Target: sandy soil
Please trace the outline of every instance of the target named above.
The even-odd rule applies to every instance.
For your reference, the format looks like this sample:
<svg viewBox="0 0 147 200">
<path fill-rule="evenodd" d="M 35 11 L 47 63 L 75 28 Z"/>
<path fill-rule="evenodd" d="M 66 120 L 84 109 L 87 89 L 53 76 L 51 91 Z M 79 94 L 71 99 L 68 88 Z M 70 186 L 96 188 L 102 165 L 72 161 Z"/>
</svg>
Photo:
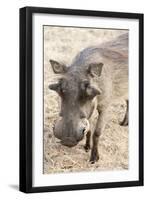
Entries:
<svg viewBox="0 0 147 200">
<path fill-rule="evenodd" d="M 49 63 L 49 59 L 53 59 L 59 61 L 63 61 L 67 64 L 69 64 L 77 53 L 88 46 L 95 45 L 99 44 L 112 39 L 126 31 L 118 30 L 94 29 L 66 28 L 45 26 L 44 29 L 44 173 L 68 172 L 79 171 L 109 170 L 119 170 L 128 169 L 128 127 L 121 127 L 118 123 L 123 119 L 126 107 L 125 106 L 124 101 L 115 101 L 112 105 L 109 110 L 110 120 L 106 126 L 104 133 L 101 135 L 99 145 L 100 159 L 97 163 L 93 164 L 89 164 L 90 152 L 86 153 L 83 148 L 85 140 L 81 141 L 76 147 L 70 148 L 61 145 L 58 140 L 54 137 L 53 132 L 53 125 L 58 116 L 60 108 L 60 99 L 56 93 L 48 89 L 48 84 L 55 82 L 58 78 L 58 76 L 54 74 Z"/>
</svg>

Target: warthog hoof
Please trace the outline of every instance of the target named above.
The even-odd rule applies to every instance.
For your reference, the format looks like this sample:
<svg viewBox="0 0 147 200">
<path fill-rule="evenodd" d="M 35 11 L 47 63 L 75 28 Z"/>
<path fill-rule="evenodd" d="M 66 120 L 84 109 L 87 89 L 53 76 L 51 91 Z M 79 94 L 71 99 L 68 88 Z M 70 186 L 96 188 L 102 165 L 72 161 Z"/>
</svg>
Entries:
<svg viewBox="0 0 147 200">
<path fill-rule="evenodd" d="M 90 160 L 90 163 L 93 164 L 97 161 L 99 160 L 99 155 L 97 149 L 92 149 Z"/>
</svg>

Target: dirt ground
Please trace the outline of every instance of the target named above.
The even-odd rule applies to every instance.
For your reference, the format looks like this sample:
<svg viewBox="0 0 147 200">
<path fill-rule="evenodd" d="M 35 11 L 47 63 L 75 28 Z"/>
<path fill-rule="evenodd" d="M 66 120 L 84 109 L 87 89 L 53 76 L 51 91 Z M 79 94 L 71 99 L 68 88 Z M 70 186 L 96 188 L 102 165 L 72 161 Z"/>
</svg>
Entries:
<svg viewBox="0 0 147 200">
<path fill-rule="evenodd" d="M 44 139 L 44 169 L 43 173 L 47 174 L 48 173 L 67 172 L 84 171 L 107 170 L 123 170 L 128 169 L 129 165 L 128 154 L 128 127 L 121 127 L 118 123 L 123 119 L 126 107 L 124 101 L 119 101 L 115 100 L 109 110 L 110 120 L 107 124 L 104 133 L 100 136 L 99 147 L 100 158 L 98 162 L 94 164 L 89 164 L 90 152 L 86 153 L 83 147 L 86 140 L 82 140 L 77 146 L 70 148 L 61 145 L 58 140 L 54 137 L 53 132 L 53 126 L 54 122 L 58 117 L 60 109 L 60 98 L 55 92 L 48 89 L 48 85 L 56 81 L 60 77 L 53 73 L 49 60 L 52 59 L 59 61 L 63 61 L 67 64 L 70 64 L 72 60 L 78 52 L 85 48 L 89 46 L 96 45 L 112 39 L 121 34 L 125 32 L 125 30 L 118 30 L 96 29 L 74 28 L 52 27 L 48 26 L 44 26 Z"/>
</svg>

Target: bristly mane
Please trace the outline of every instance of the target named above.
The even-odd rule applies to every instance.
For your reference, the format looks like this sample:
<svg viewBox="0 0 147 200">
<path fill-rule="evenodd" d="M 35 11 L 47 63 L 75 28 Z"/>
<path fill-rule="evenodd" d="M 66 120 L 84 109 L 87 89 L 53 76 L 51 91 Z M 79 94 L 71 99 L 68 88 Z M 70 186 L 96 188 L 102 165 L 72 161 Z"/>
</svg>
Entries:
<svg viewBox="0 0 147 200">
<path fill-rule="evenodd" d="M 73 61 L 71 65 L 72 66 L 80 66 L 87 62 L 88 61 L 90 57 L 97 53 L 100 53 L 101 56 L 107 58 L 105 59 L 109 59 L 112 61 L 116 63 L 116 62 L 120 63 L 121 62 L 125 63 L 128 62 L 128 33 L 124 34 L 119 36 L 115 39 L 110 42 L 107 42 L 102 44 L 98 46 L 92 46 L 85 49 L 78 54 Z"/>
</svg>

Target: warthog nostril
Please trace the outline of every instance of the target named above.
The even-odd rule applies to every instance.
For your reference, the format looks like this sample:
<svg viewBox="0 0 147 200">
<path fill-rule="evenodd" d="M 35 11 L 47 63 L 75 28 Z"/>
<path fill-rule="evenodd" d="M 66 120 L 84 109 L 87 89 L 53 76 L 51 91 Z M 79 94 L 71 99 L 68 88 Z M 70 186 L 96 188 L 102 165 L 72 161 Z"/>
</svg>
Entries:
<svg viewBox="0 0 147 200">
<path fill-rule="evenodd" d="M 77 136 L 77 140 L 78 142 L 83 139 L 86 131 L 86 128 L 82 128 Z"/>
<path fill-rule="evenodd" d="M 82 133 L 85 134 L 86 128 L 83 128 Z"/>
</svg>

